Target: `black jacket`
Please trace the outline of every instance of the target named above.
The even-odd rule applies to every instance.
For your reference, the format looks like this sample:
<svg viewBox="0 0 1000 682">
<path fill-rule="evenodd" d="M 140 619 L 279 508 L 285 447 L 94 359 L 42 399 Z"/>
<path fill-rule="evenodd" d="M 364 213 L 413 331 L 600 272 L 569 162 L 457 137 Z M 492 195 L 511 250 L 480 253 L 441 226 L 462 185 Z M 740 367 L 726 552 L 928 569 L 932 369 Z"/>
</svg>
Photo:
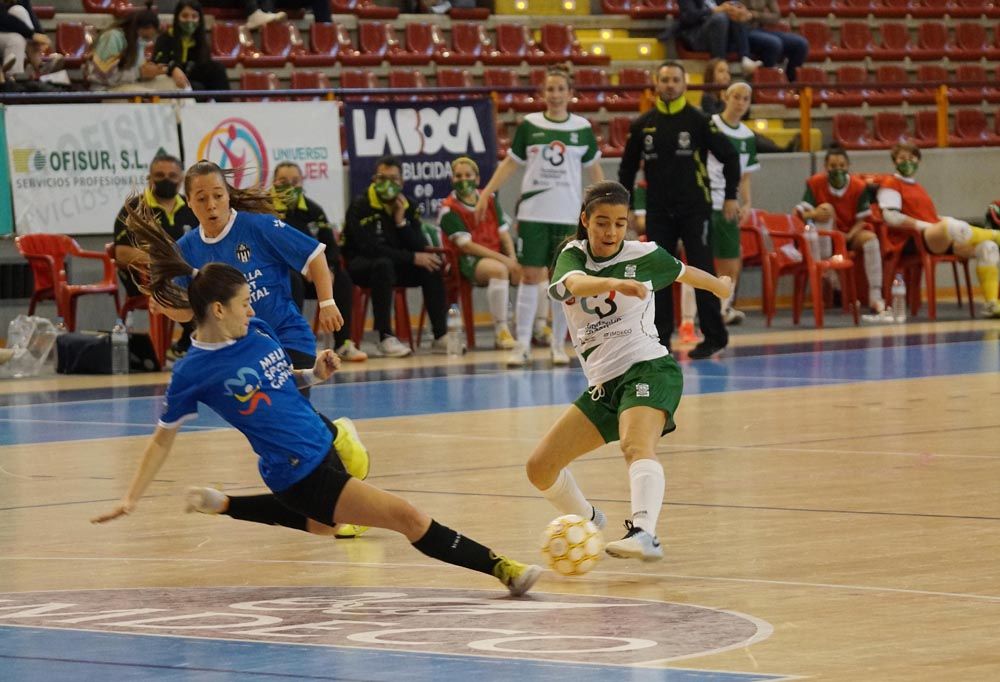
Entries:
<svg viewBox="0 0 1000 682">
<path fill-rule="evenodd" d="M 728 139 L 696 108 L 686 103 L 674 113 L 665 113 L 668 107 L 658 100 L 657 106 L 639 117 L 632 124 L 619 169 L 619 182 L 631 191 L 641 162 L 647 183 L 647 210 L 649 214 L 703 215 L 707 217 L 711 211 L 710 185 L 707 170 L 707 155 L 709 151 L 722 163 L 726 180 L 725 199 L 736 199 L 741 173 L 738 153 Z"/>
<path fill-rule="evenodd" d="M 375 196 L 374 189 L 370 186 L 368 191 L 354 199 L 348 209 L 346 217 L 343 250 L 345 258 L 348 262 L 357 257 L 373 258 L 388 257 L 396 264 L 413 264 L 415 252 L 424 250 L 428 245 L 423 235 L 420 217 L 413 202 L 409 203 L 405 212 L 405 226 L 397 227 L 393 216 L 388 213 Z"/>
<path fill-rule="evenodd" d="M 172 28 L 160 34 L 155 41 L 152 61 L 158 64 L 166 64 L 171 71 L 174 67 L 180 67 L 183 72 L 188 73 L 198 64 L 211 61 L 211 56 L 208 48 L 207 37 L 203 34 L 200 40 L 196 42 L 185 54 L 180 40 L 175 37 Z"/>
<path fill-rule="evenodd" d="M 284 210 L 283 212 L 279 211 L 279 215 L 285 223 L 314 238 L 326 246 L 325 254 L 328 265 L 331 269 L 337 269 L 340 252 L 333 230 L 323 209 L 319 204 L 304 196 L 305 209 L 298 206 Z"/>
</svg>

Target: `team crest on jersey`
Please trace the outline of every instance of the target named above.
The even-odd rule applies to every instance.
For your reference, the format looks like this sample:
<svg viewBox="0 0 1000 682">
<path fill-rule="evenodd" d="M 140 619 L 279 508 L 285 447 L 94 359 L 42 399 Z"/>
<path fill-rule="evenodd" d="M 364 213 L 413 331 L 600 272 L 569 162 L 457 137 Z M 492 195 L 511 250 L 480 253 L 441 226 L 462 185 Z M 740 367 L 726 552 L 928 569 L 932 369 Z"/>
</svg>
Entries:
<svg viewBox="0 0 1000 682">
<path fill-rule="evenodd" d="M 571 144 L 577 144 L 579 140 L 579 137 L 577 132 L 572 132 L 570 135 L 570 140 Z"/>
<path fill-rule="evenodd" d="M 238 261 L 244 264 L 248 263 L 251 257 L 251 251 L 248 245 L 242 242 L 236 247 L 235 254 Z"/>
<path fill-rule="evenodd" d="M 691 139 L 689 131 L 681 131 L 678 136 L 678 147 L 681 149 L 686 150 L 690 148 L 691 144 Z"/>
<path fill-rule="evenodd" d="M 643 142 L 645 150 L 648 152 L 652 152 L 654 149 L 654 139 L 653 135 L 648 134 L 644 136 Z"/>
<path fill-rule="evenodd" d="M 543 158 L 552 166 L 559 166 L 564 163 L 566 155 L 566 148 L 565 144 L 557 140 L 550 143 L 551 144 L 542 151 Z"/>
<path fill-rule="evenodd" d="M 636 397 L 645 398 L 650 397 L 650 388 L 649 384 L 643 383 L 636 383 Z"/>
<path fill-rule="evenodd" d="M 634 279 L 636 276 L 636 264 L 626 264 L 624 271 L 624 277 Z"/>
<path fill-rule="evenodd" d="M 274 226 L 278 228 L 282 228 L 286 225 L 283 221 L 279 219 L 275 219 L 274 222 Z"/>
<path fill-rule="evenodd" d="M 264 402 L 271 406 L 271 399 L 261 388 L 261 381 L 260 376 L 253 368 L 243 367 L 237 373 L 237 377 L 228 379 L 224 383 L 225 395 L 231 396 L 241 403 L 247 404 L 246 408 L 238 411 L 243 415 L 250 415 L 255 412 L 260 402 Z"/>
</svg>

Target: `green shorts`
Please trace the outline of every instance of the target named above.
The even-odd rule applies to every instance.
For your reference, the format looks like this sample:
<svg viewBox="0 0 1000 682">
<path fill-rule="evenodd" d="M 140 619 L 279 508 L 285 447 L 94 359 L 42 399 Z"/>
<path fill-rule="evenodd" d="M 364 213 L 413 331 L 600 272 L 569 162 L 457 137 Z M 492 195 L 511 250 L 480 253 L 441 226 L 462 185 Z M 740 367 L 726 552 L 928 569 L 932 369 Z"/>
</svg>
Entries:
<svg viewBox="0 0 1000 682">
<path fill-rule="evenodd" d="M 634 406 L 652 407 L 664 411 L 667 416 L 663 436 L 677 428 L 673 418 L 679 404 L 683 388 L 683 376 L 679 366 L 671 355 L 637 363 L 622 375 L 603 383 L 604 395 L 595 401 L 587 390 L 574 403 L 597 428 L 607 444 L 620 439 L 619 419 L 622 412 Z"/>
<path fill-rule="evenodd" d="M 567 237 L 575 235 L 577 225 L 532 222 L 528 221 L 519 221 L 518 226 L 519 239 L 518 244 L 518 260 L 522 265 L 529 266 L 550 268 L 554 261 L 558 250 Z"/>
<path fill-rule="evenodd" d="M 458 260 L 459 268 L 461 275 L 474 284 L 476 283 L 475 272 L 476 268 L 482 257 L 466 254 L 461 254 Z"/>
<path fill-rule="evenodd" d="M 741 257 L 739 220 L 731 221 L 726 220 L 722 212 L 718 210 L 713 210 L 710 221 L 710 226 L 713 245 L 713 257 L 723 259 L 737 259 Z"/>
</svg>

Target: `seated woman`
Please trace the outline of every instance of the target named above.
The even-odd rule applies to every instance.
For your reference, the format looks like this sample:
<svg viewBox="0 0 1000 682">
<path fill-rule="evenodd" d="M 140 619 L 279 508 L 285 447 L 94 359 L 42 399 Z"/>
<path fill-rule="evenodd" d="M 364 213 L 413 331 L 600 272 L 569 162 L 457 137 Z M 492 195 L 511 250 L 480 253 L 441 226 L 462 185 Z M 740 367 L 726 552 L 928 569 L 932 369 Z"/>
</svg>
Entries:
<svg viewBox="0 0 1000 682">
<path fill-rule="evenodd" d="M 99 36 L 89 59 L 84 65 L 84 74 L 92 90 L 113 91 L 155 91 L 180 89 L 188 86 L 186 77 L 177 69 L 173 75 L 169 74 L 167 66 L 147 59 L 147 47 L 151 48 L 159 33 L 159 18 L 152 10 L 146 9 L 131 14 L 119 20 Z"/>
<path fill-rule="evenodd" d="M 977 273 L 985 303 L 984 315 L 1000 319 L 1000 303 L 998 299 L 1000 252 L 1000 231 L 971 226 L 963 220 L 939 216 L 933 201 L 925 190 L 914 178 L 921 160 L 921 151 L 917 146 L 900 142 L 891 149 L 891 158 L 897 172 L 882 179 L 877 195 L 877 200 L 885 222 L 890 228 L 918 230 L 920 234 L 914 238 L 922 239 L 927 250 L 934 254 L 953 253 L 964 258 L 976 257 Z"/>
<path fill-rule="evenodd" d="M 211 58 L 209 40 L 205 28 L 202 6 L 198 0 L 180 0 L 175 7 L 172 26 L 158 37 L 154 46 L 152 62 L 168 67 L 166 72 L 176 83 L 189 85 L 192 90 L 229 90 L 230 86 L 225 67 Z"/>
<path fill-rule="evenodd" d="M 519 285 L 522 273 L 510 234 L 511 220 L 500 208 L 495 195 L 490 196 L 488 208 L 482 221 L 476 219 L 475 208 L 480 196 L 479 190 L 480 178 L 478 166 L 475 161 L 467 157 L 459 157 L 452 162 L 452 181 L 454 190 L 442 203 L 438 220 L 440 227 L 460 252 L 459 267 L 462 275 L 474 284 L 487 286 L 487 296 L 495 327 L 495 348 L 509 350 L 514 348 L 515 342 L 508 325 L 509 283 Z"/>
<path fill-rule="evenodd" d="M 45 58 L 44 53 L 50 46 L 50 40 L 43 30 L 31 7 L 30 0 L 4 0 L 0 5 L 0 53 L 2 53 L 2 70 L 0 70 L 0 83 L 8 76 L 15 77 L 20 76 L 30 69 L 36 77 L 53 70 L 62 63 L 61 55 L 55 55 Z"/>
</svg>

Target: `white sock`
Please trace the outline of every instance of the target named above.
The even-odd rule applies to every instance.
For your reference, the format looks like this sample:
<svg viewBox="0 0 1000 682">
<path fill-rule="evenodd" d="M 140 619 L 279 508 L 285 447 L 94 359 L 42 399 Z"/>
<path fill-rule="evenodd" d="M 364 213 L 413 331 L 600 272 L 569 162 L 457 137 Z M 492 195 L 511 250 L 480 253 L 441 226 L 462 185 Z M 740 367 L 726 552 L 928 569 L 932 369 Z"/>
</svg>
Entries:
<svg viewBox="0 0 1000 682">
<path fill-rule="evenodd" d="M 548 322 L 549 312 L 550 310 L 548 292 L 549 283 L 547 277 L 543 282 L 539 283 L 537 291 L 538 291 L 537 305 L 535 313 L 535 320 L 542 326 L 546 326 Z"/>
<path fill-rule="evenodd" d="M 638 459 L 629 468 L 632 516 L 632 523 L 636 526 L 655 536 L 657 523 L 664 496 L 665 484 L 665 476 L 663 468 L 658 460 L 650 459 Z"/>
<path fill-rule="evenodd" d="M 564 349 L 568 323 L 562 308 L 562 302 L 549 299 L 552 315 L 552 339 L 551 344 L 552 348 Z"/>
<path fill-rule="evenodd" d="M 564 468 L 560 472 L 556 482 L 549 488 L 540 492 L 558 511 L 564 514 L 575 514 L 589 520 L 593 515 L 593 506 L 586 499 L 569 470 Z"/>
<path fill-rule="evenodd" d="M 516 339 L 518 344 L 526 348 L 530 347 L 533 323 L 538 300 L 539 288 L 535 285 L 523 283 L 518 287 L 516 302 Z"/>
<path fill-rule="evenodd" d="M 682 323 L 693 322 L 697 311 L 695 292 L 693 287 L 686 284 L 681 284 L 681 301 Z"/>
<path fill-rule="evenodd" d="M 871 239 L 862 246 L 863 252 L 864 267 L 870 288 L 870 302 L 881 301 L 882 297 L 881 289 L 883 280 L 882 259 L 880 251 L 879 243 L 877 239 Z"/>
<path fill-rule="evenodd" d="M 509 280 L 497 278 L 495 279 L 490 279 L 487 286 L 487 297 L 490 312 L 496 325 L 506 325 L 508 320 Z"/>
</svg>

